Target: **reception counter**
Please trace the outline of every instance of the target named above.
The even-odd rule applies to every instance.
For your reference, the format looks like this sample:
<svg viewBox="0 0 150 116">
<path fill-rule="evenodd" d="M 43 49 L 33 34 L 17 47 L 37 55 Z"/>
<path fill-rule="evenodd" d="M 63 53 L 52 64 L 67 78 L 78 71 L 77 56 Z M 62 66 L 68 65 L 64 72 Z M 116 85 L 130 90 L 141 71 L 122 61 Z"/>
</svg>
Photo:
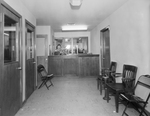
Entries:
<svg viewBox="0 0 150 116">
<path fill-rule="evenodd" d="M 59 55 L 49 56 L 48 59 L 48 72 L 51 73 L 52 73 L 57 76 L 71 75 L 84 76 L 97 76 L 99 73 L 99 55 L 95 54 L 84 54 L 80 55 Z"/>
</svg>

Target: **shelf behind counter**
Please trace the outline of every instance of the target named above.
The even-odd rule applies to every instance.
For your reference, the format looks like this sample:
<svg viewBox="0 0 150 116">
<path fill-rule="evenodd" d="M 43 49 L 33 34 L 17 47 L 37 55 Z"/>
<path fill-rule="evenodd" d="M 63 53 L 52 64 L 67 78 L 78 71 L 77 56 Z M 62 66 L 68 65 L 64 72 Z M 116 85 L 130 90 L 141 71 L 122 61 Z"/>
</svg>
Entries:
<svg viewBox="0 0 150 116">
<path fill-rule="evenodd" d="M 97 54 L 83 54 L 79 55 L 59 55 L 49 56 L 48 59 L 48 71 L 49 73 L 53 73 L 56 76 L 74 75 L 81 76 L 97 76 L 99 73 L 99 55 Z"/>
</svg>

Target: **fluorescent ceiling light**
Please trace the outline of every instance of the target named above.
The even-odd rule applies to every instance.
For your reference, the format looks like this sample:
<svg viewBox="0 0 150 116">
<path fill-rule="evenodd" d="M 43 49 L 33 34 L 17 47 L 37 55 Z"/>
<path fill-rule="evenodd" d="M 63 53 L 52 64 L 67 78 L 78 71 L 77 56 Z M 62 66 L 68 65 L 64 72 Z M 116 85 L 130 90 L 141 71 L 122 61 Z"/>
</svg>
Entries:
<svg viewBox="0 0 150 116">
<path fill-rule="evenodd" d="M 82 0 L 70 0 L 70 4 L 73 6 L 80 6 L 82 4 Z"/>
<path fill-rule="evenodd" d="M 74 31 L 83 30 L 87 30 L 87 26 L 85 25 L 65 25 L 67 26 L 62 26 L 62 30 L 65 31 Z"/>
</svg>

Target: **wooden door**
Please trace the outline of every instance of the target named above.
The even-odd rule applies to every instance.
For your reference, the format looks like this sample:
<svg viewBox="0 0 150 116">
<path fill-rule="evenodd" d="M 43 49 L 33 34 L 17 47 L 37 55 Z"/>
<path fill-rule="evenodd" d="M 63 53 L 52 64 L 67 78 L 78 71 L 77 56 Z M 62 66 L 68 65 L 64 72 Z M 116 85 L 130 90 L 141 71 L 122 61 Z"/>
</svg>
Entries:
<svg viewBox="0 0 150 116">
<path fill-rule="evenodd" d="M 110 66 L 110 37 L 109 30 L 110 29 L 106 28 L 102 30 L 101 30 L 100 34 L 101 34 L 100 38 L 101 37 L 100 39 L 101 45 L 101 68 L 109 68 Z"/>
<path fill-rule="evenodd" d="M 21 41 L 20 24 L 21 16 L 17 13 L 5 3 L 2 2 L 0 6 L 0 16 L 2 19 L 0 23 L 0 34 L 1 42 L 3 47 L 0 52 L 2 53 L 0 55 L 1 59 L 2 75 L 0 78 L 1 85 L 0 86 L 1 90 L 0 97 L 1 101 L 0 102 L 0 108 L 1 106 L 0 115 L 3 116 L 14 116 L 14 114 L 18 111 L 21 106 L 22 99 L 21 84 L 21 58 L 20 53 Z"/>
<path fill-rule="evenodd" d="M 27 21 L 26 22 L 26 99 L 32 94 L 36 86 L 36 80 L 35 75 L 36 77 L 35 72 L 36 68 L 35 55 L 35 46 L 34 48 L 35 44 L 35 27 Z"/>
</svg>

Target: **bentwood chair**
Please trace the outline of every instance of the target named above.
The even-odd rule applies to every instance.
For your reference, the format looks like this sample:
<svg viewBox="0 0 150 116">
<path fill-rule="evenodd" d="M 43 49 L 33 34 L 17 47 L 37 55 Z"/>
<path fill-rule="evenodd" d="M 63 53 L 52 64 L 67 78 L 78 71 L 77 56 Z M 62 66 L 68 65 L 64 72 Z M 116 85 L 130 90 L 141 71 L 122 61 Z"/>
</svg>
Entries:
<svg viewBox="0 0 150 116">
<path fill-rule="evenodd" d="M 114 79 L 118 77 L 122 77 L 122 83 L 106 83 L 106 90 L 107 102 L 109 102 L 109 93 L 110 91 L 114 94 L 115 98 L 116 113 L 117 111 L 118 113 L 119 105 L 119 95 L 122 93 L 132 93 L 135 85 L 135 80 L 137 71 L 137 67 L 132 65 L 125 65 L 123 66 L 123 70 L 122 74 L 120 73 L 116 73 L 112 74 L 112 75 Z"/>
<path fill-rule="evenodd" d="M 150 98 L 150 75 L 143 75 L 141 76 L 140 76 L 138 80 L 134 89 L 134 93 L 133 94 L 125 93 L 120 94 L 120 97 L 125 99 L 126 101 L 127 99 L 127 103 L 123 112 L 122 116 L 127 115 L 125 116 L 129 116 L 128 111 L 127 113 L 127 109 L 128 109 L 130 105 L 130 109 L 132 105 L 133 107 L 139 114 L 139 116 L 149 116 L 149 115 L 145 108 L 146 108 L 147 105 Z"/>
<path fill-rule="evenodd" d="M 97 89 L 101 90 L 100 91 L 101 96 L 102 94 L 102 89 L 105 88 L 105 83 L 108 82 L 113 82 L 114 80 L 112 76 L 111 77 L 111 73 L 115 73 L 116 71 L 117 63 L 112 61 L 110 65 L 109 69 L 102 69 L 101 75 L 98 76 L 97 81 Z"/>
<path fill-rule="evenodd" d="M 37 68 L 38 73 L 41 78 L 41 80 L 42 82 L 38 88 L 39 89 L 43 86 L 45 85 L 48 90 L 49 90 L 50 85 L 51 86 L 53 86 L 53 84 L 51 80 L 53 78 L 53 74 L 48 75 L 48 74 L 44 66 L 40 64 L 39 64 Z M 47 82 L 48 82 L 51 84 L 48 86 Z"/>
</svg>

